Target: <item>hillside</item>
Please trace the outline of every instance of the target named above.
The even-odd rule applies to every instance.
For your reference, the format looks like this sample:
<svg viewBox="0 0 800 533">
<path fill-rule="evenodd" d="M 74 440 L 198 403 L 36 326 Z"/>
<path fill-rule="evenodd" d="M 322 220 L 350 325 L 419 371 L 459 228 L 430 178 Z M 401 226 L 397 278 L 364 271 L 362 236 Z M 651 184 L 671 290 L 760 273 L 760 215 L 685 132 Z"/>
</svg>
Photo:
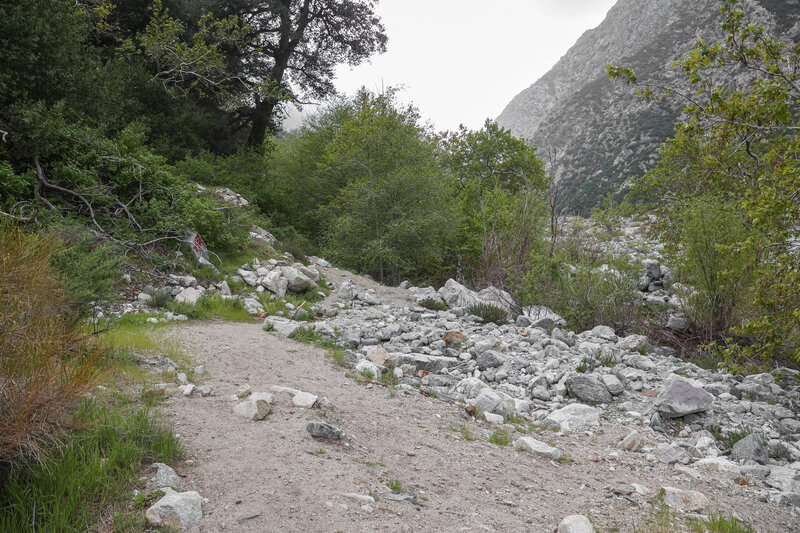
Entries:
<svg viewBox="0 0 800 533">
<path fill-rule="evenodd" d="M 565 189 L 571 210 L 586 213 L 607 193 L 616 191 L 627 178 L 641 175 L 654 164 L 654 151 L 670 134 L 684 104 L 680 100 L 640 102 L 628 88 L 608 80 L 605 68 L 608 64 L 622 65 L 634 68 L 640 79 L 654 85 L 676 85 L 677 75 L 671 66 L 693 48 L 698 38 L 710 41 L 720 37 L 718 3 L 713 0 L 619 0 L 599 26 L 584 33 L 567 53 L 549 72 L 515 97 L 497 119 L 498 123 L 537 147 L 544 160 L 551 146 L 558 152 L 552 173 Z M 747 1 L 742 4 L 748 13 L 755 14 L 760 23 L 795 42 L 800 32 L 800 4 L 797 0 Z"/>
</svg>

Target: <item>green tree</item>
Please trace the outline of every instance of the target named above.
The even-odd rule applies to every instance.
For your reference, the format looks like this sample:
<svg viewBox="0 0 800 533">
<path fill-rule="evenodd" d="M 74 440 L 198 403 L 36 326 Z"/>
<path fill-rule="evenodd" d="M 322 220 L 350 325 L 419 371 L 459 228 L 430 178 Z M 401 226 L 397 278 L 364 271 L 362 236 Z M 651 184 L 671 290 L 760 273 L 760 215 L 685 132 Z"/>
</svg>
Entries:
<svg viewBox="0 0 800 533">
<path fill-rule="evenodd" d="M 688 93 L 675 88 L 651 87 L 640 84 L 634 71 L 628 68 L 609 66 L 609 75 L 637 86 L 637 92 L 644 98 L 678 95 L 687 101 L 686 122 L 676 127 L 676 135 L 660 152 L 661 160 L 656 169 L 642 180 L 633 193 L 655 200 L 668 207 L 702 194 L 712 194 L 723 200 L 736 202 L 749 229 L 746 238 L 727 245 L 728 250 L 754 256 L 755 281 L 755 302 L 759 307 L 735 332 L 747 335 L 745 346 L 731 345 L 731 352 L 746 356 L 759 355 L 769 360 L 788 355 L 800 361 L 800 266 L 794 244 L 800 222 L 800 144 L 797 103 L 800 99 L 800 47 L 777 40 L 763 28 L 751 22 L 736 0 L 722 0 L 721 7 L 725 40 L 710 44 L 700 41 L 686 59 L 676 64 L 692 88 Z"/>
<path fill-rule="evenodd" d="M 458 232 L 454 253 L 463 276 L 481 285 L 490 284 L 501 287 L 521 282 L 527 257 L 535 241 L 541 239 L 545 214 L 545 194 L 548 182 L 542 163 L 532 147 L 488 119 L 483 129 L 471 132 L 462 126 L 458 132 L 448 134 L 443 140 L 444 163 L 451 173 L 458 216 Z"/>
<path fill-rule="evenodd" d="M 382 281 L 400 282 L 402 278 L 422 279 L 438 275 L 441 264 L 443 247 L 449 231 L 449 215 L 445 184 L 435 158 L 436 141 L 417 124 L 418 116 L 414 108 L 398 109 L 392 91 L 382 95 L 373 95 L 363 90 L 355 97 L 353 118 L 344 122 L 331 143 L 326 147 L 320 173 L 337 192 L 325 211 L 330 217 L 326 245 L 328 255 L 345 266 L 370 274 Z"/>
</svg>

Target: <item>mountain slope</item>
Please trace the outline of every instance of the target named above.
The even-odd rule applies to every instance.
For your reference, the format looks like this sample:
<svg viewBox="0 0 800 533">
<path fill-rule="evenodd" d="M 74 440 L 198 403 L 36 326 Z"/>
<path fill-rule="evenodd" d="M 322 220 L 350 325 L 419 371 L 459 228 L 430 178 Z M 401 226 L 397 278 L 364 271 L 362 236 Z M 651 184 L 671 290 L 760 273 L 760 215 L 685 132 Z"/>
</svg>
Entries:
<svg viewBox="0 0 800 533">
<path fill-rule="evenodd" d="M 641 102 L 626 87 L 608 80 L 604 66 L 613 64 L 634 67 L 640 79 L 654 85 L 675 85 L 680 82 L 672 65 L 694 47 L 698 37 L 708 41 L 719 38 L 719 3 L 715 0 L 619 0 L 598 27 L 584 33 L 567 53 L 550 71 L 511 101 L 497 119 L 498 123 L 539 148 L 542 159 L 548 159 L 548 150 L 555 151 L 554 165 L 549 170 L 565 190 L 570 210 L 586 213 L 607 193 L 617 191 L 622 183 L 630 177 L 641 175 L 655 163 L 654 152 L 671 133 L 684 105 L 680 100 Z M 800 33 L 800 0 L 745 0 L 741 5 L 762 24 L 785 35 L 795 36 Z"/>
</svg>

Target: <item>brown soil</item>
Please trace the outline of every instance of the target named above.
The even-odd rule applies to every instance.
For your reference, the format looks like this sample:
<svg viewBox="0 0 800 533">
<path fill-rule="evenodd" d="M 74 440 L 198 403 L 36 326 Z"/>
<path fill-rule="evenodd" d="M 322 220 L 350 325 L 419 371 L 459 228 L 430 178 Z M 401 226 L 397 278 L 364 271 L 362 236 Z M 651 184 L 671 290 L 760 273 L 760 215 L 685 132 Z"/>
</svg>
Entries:
<svg viewBox="0 0 800 533">
<path fill-rule="evenodd" d="M 642 453 L 620 452 L 617 460 L 610 457 L 614 444 L 630 430 L 607 421 L 595 434 L 559 435 L 551 431 L 530 435 L 562 448 L 573 460 L 563 465 L 487 442 L 489 426 L 466 417 L 461 407 L 416 393 L 394 392 L 380 386 L 359 384 L 330 362 L 324 351 L 264 332 L 257 324 L 206 322 L 177 326 L 173 333 L 186 351 L 209 372 L 203 383 L 214 386 L 214 396 L 169 399 L 165 407 L 187 450 L 190 461 L 174 466 L 184 478 L 182 490 L 195 490 L 208 499 L 201 522 L 192 531 L 216 532 L 497 531 L 551 532 L 566 514 L 589 515 L 599 531 L 629 531 L 648 522 L 651 498 L 630 494 L 634 482 L 656 491 L 662 485 L 699 490 L 709 497 L 714 513 L 736 513 L 761 532 L 800 531 L 800 521 L 788 508 L 756 501 L 752 487 L 740 487 L 729 477 L 692 479 L 664 465 L 649 465 Z M 228 398 L 245 382 L 255 391 L 268 391 L 270 385 L 281 385 L 300 389 L 328 399 L 329 406 L 307 410 L 294 407 L 288 394 L 275 394 L 272 413 L 262 422 L 247 421 L 232 414 L 233 401 Z M 349 493 L 381 495 L 391 479 L 417 494 L 419 504 L 382 502 L 370 506 L 343 495 Z M 346 437 L 337 442 L 314 440 L 305 430 L 307 422 L 322 419 L 341 427 Z M 465 440 L 460 427 L 466 426 L 478 440 Z M 651 443 L 660 437 L 640 428 Z"/>
</svg>

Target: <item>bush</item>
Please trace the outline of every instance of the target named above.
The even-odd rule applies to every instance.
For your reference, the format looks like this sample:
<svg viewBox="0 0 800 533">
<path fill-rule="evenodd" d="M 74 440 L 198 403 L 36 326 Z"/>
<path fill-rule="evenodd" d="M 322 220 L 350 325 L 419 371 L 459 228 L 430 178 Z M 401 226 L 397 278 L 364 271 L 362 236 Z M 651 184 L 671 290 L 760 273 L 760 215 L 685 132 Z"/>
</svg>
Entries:
<svg viewBox="0 0 800 533">
<path fill-rule="evenodd" d="M 98 239 L 92 237 L 82 229 L 75 231 L 65 229 L 58 232 L 58 236 L 66 243 L 68 247 L 54 254 L 51 261 L 58 271 L 62 282 L 68 290 L 68 297 L 71 307 L 82 316 L 86 316 L 91 310 L 92 306 L 110 300 L 114 286 L 118 279 L 118 270 L 122 262 L 118 249 Z"/>
<path fill-rule="evenodd" d="M 434 311 L 444 311 L 449 310 L 449 306 L 445 303 L 441 301 L 431 298 L 426 298 L 418 302 L 420 306 L 426 309 Z"/>
<path fill-rule="evenodd" d="M 622 333 L 643 329 L 648 310 L 639 302 L 640 294 L 636 288 L 636 280 L 639 273 L 637 267 L 626 259 L 616 259 L 605 257 L 590 257 L 584 252 L 560 248 L 552 259 L 545 253 L 532 254 L 523 287 L 519 292 L 519 299 L 526 305 L 544 305 L 552 309 L 566 320 L 568 327 L 576 331 L 584 331 L 599 325 L 607 325 Z"/>
<path fill-rule="evenodd" d="M 754 254 L 734 245 L 748 239 L 752 234 L 745 222 L 741 208 L 734 203 L 721 201 L 708 197 L 699 197 L 687 201 L 685 205 L 674 210 L 673 219 L 678 221 L 677 238 L 680 251 L 677 256 L 680 278 L 696 290 L 689 299 L 689 308 L 684 311 L 692 319 L 705 325 L 707 338 L 711 341 L 715 336 L 728 334 L 729 328 L 747 316 L 747 303 L 752 302 L 755 281 L 753 274 L 756 258 Z"/>
<path fill-rule="evenodd" d="M 52 236 L 26 232 L 21 228 L 0 223 L 0 429 L 0 463 L 8 463 L 37 451 L 43 439 L 54 430 L 64 411 L 82 394 L 89 389 L 96 372 L 95 365 L 101 348 L 79 333 L 77 321 L 69 314 L 67 295 L 50 264 L 51 257 L 58 251 L 58 243 Z"/>
<path fill-rule="evenodd" d="M 508 322 L 508 313 L 503 309 L 495 305 L 484 303 L 469 306 L 467 313 L 480 317 L 484 323 L 494 323 L 499 326 Z"/>
</svg>

